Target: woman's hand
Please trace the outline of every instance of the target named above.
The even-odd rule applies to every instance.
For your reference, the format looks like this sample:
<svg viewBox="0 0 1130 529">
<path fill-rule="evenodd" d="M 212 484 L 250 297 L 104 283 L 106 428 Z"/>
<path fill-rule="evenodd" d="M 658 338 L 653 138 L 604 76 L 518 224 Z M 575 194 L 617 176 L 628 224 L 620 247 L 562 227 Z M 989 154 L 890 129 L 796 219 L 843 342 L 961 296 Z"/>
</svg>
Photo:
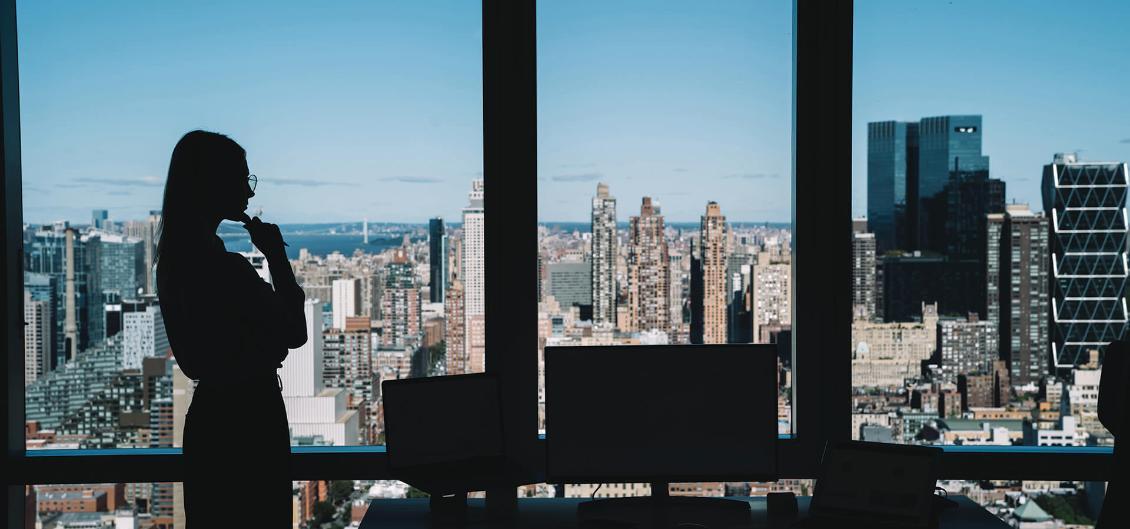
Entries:
<svg viewBox="0 0 1130 529">
<path fill-rule="evenodd" d="M 282 237 L 279 227 L 275 224 L 262 222 L 258 217 L 254 217 L 245 222 L 244 227 L 248 231 L 253 244 L 268 257 L 285 256 L 285 248 L 286 244 Z"/>
</svg>

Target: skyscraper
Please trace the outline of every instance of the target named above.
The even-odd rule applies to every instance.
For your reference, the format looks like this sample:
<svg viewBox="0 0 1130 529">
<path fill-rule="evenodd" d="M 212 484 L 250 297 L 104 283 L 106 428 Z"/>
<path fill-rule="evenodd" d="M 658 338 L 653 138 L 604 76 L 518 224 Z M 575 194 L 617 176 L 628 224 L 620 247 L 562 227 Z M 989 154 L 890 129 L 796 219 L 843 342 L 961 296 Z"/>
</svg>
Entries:
<svg viewBox="0 0 1130 529">
<path fill-rule="evenodd" d="M 144 245 L 144 264 L 145 294 L 151 295 L 156 293 L 155 280 L 155 253 L 161 214 L 160 210 L 151 210 L 146 220 L 136 221 L 125 221 L 123 228 L 125 235 L 142 241 Z"/>
<path fill-rule="evenodd" d="M 918 123 L 885 121 L 868 123 L 868 173 L 867 180 L 868 204 L 867 217 L 880 252 L 896 249 L 914 250 L 914 240 L 916 211 L 915 207 L 918 166 Z"/>
<path fill-rule="evenodd" d="M 852 231 L 852 293 L 853 315 L 854 319 L 868 321 L 876 317 L 876 234 L 858 231 Z"/>
<path fill-rule="evenodd" d="M 432 303 L 443 303 L 448 274 L 447 267 L 447 238 L 443 220 L 440 216 L 429 220 L 429 298 Z"/>
<path fill-rule="evenodd" d="M 344 330 L 332 329 L 323 334 L 323 381 L 327 387 L 344 389 L 348 392 L 347 409 L 356 411 L 361 415 L 358 420 L 360 433 L 358 441 L 362 444 L 371 444 L 375 433 L 371 407 L 378 382 L 374 372 L 374 361 L 372 351 L 372 338 L 369 319 L 364 317 L 350 317 L 346 319 Z"/>
<path fill-rule="evenodd" d="M 998 329 L 1000 354 L 1008 363 L 1011 374 L 1010 379 L 1020 385 L 1036 382 L 1049 373 L 1048 368 L 1051 362 L 1049 323 L 1050 304 L 1049 241 L 1048 219 L 1042 214 L 1034 214 L 1026 204 L 1008 205 L 1004 214 L 989 214 L 987 229 L 988 238 L 987 283 L 988 321 Z"/>
<path fill-rule="evenodd" d="M 94 209 L 92 212 L 92 227 L 96 230 L 102 230 L 107 228 L 108 222 L 108 210 L 104 209 Z"/>
<path fill-rule="evenodd" d="M 121 333 L 123 358 L 122 365 L 124 369 L 140 369 L 145 358 L 165 357 L 169 350 L 169 343 L 159 305 L 154 296 L 139 300 L 123 301 L 121 305 L 122 309 L 122 329 Z"/>
<path fill-rule="evenodd" d="M 463 230 L 461 274 L 463 289 L 464 321 L 464 343 L 466 357 L 474 364 L 481 363 L 473 359 L 485 358 L 485 269 L 485 253 L 484 240 L 485 234 L 484 183 L 483 179 L 475 179 L 472 183 L 468 206 L 463 209 Z"/>
<path fill-rule="evenodd" d="M 628 307 L 629 317 L 635 330 L 668 332 L 670 328 L 669 320 L 668 253 L 664 221 L 658 203 L 653 203 L 651 197 L 643 197 L 639 216 L 631 216 L 629 222 L 628 288 Z"/>
<path fill-rule="evenodd" d="M 702 344 L 704 339 L 703 307 L 704 303 L 703 266 L 701 251 L 701 240 L 693 239 L 690 245 L 689 261 L 688 302 L 689 327 L 688 332 L 689 344 Z"/>
<path fill-rule="evenodd" d="M 359 315 L 361 304 L 361 295 L 360 280 L 355 278 L 349 279 L 335 279 L 332 284 L 332 327 L 339 330 L 344 330 L 347 318 Z"/>
<path fill-rule="evenodd" d="M 791 255 L 783 253 L 762 252 L 758 256 L 757 262 L 753 269 L 751 282 L 753 323 L 751 328 L 760 342 L 761 326 L 791 325 L 791 292 Z"/>
<path fill-rule="evenodd" d="M 703 320 L 703 344 L 721 344 L 727 342 L 727 308 L 730 295 L 727 288 L 727 235 L 725 218 L 721 213 L 719 205 L 712 201 L 707 204 L 705 214 L 701 217 L 700 226 L 701 251 L 703 282 L 702 314 Z"/>
<path fill-rule="evenodd" d="M 447 320 L 445 335 L 445 351 L 446 374 L 451 375 L 467 373 L 467 364 L 465 342 L 466 337 L 465 330 L 465 325 L 462 282 L 456 277 L 449 283 L 449 287 L 445 301 L 445 316 Z"/>
<path fill-rule="evenodd" d="M 889 121 L 868 123 L 868 219 L 871 231 L 875 234 L 879 255 L 893 249 L 930 251 L 950 255 L 946 244 L 955 244 L 955 234 L 968 234 L 978 239 L 983 232 L 983 212 L 978 213 L 992 198 L 979 198 L 999 189 L 1003 201 L 1003 182 L 988 180 L 989 158 L 982 155 L 982 118 L 978 115 L 954 115 L 922 118 L 918 123 Z M 982 230 L 967 230 L 955 223 L 978 223 Z M 955 187 L 950 185 L 966 181 L 975 183 Z M 1003 207 L 987 212 L 1001 212 Z"/>
<path fill-rule="evenodd" d="M 982 138 L 981 115 L 954 115 L 922 118 L 918 123 L 879 122 L 869 124 L 868 153 L 869 224 L 876 237 L 876 253 L 884 256 L 883 271 L 908 271 L 926 262 L 899 261 L 897 256 L 887 256 L 890 250 L 921 251 L 923 259 L 936 261 L 937 276 L 961 277 L 961 281 L 941 283 L 943 297 L 917 297 L 899 298 L 900 292 L 883 290 L 884 317 L 890 322 L 898 313 L 913 313 L 922 301 L 941 301 L 945 313 L 986 312 L 984 293 L 986 214 L 1004 212 L 1005 185 L 1003 181 L 989 177 L 989 158 L 981 154 Z M 919 288 L 909 283 L 902 292 L 911 293 Z M 883 287 L 889 286 L 885 277 Z"/>
<path fill-rule="evenodd" d="M 971 198 L 981 197 L 975 190 L 965 192 L 962 201 L 951 196 L 955 190 L 946 188 L 953 183 L 968 180 L 983 181 L 988 179 L 989 158 L 982 155 L 982 119 L 980 115 L 956 115 L 921 118 L 918 128 L 918 170 L 916 183 L 918 243 L 915 249 L 944 253 L 953 257 L 965 257 L 955 255 L 946 247 L 962 234 L 980 237 L 983 233 L 984 213 L 1003 211 L 1003 183 L 1001 189 L 1000 208 L 992 207 L 987 211 L 971 211 L 971 216 L 981 229 L 963 229 L 959 224 L 955 230 L 954 222 L 970 218 L 953 210 L 958 206 L 977 208 L 975 204 L 970 207 Z M 974 245 L 976 251 L 983 251 L 983 245 Z"/>
<path fill-rule="evenodd" d="M 384 328 L 381 338 L 382 346 L 388 348 L 415 347 L 419 344 L 420 328 L 420 293 L 417 285 L 413 267 L 403 249 L 395 251 L 392 261 L 385 266 L 385 285 L 381 300 Z"/>
<path fill-rule="evenodd" d="M 44 376 L 51 368 L 51 341 L 53 329 L 51 319 L 51 306 L 49 301 L 34 300 L 30 291 L 24 290 L 24 358 L 25 386 Z"/>
<path fill-rule="evenodd" d="M 597 187 L 597 194 L 592 200 L 591 224 L 592 236 L 591 282 L 592 286 L 593 322 L 594 326 L 605 328 L 612 328 L 616 326 L 616 263 L 617 254 L 616 199 L 610 195 L 607 184 L 600 183 Z"/>
<path fill-rule="evenodd" d="M 1053 327 L 1052 357 L 1056 368 L 1070 368 L 1088 361 L 1088 350 L 1098 349 L 1123 336 L 1126 327 L 1127 241 L 1127 163 L 1079 162 L 1075 154 L 1056 154 L 1052 163 L 1043 167 L 1043 209 L 1051 215 L 1051 256 L 1054 275 L 1051 296 Z"/>
<path fill-rule="evenodd" d="M 323 324 L 323 312 L 321 300 L 307 298 L 304 304 L 308 341 L 297 349 L 290 350 L 279 373 L 282 379 L 284 396 L 316 396 L 325 386 L 322 378 L 324 357 L 322 334 Z"/>
<path fill-rule="evenodd" d="M 122 299 L 136 299 L 145 291 L 145 250 L 143 241 L 132 237 L 109 233 L 95 232 L 82 237 L 82 241 L 86 248 L 88 270 L 87 293 L 87 309 L 88 333 L 90 341 L 105 339 L 106 333 L 104 317 L 106 303 L 115 303 Z"/>
</svg>

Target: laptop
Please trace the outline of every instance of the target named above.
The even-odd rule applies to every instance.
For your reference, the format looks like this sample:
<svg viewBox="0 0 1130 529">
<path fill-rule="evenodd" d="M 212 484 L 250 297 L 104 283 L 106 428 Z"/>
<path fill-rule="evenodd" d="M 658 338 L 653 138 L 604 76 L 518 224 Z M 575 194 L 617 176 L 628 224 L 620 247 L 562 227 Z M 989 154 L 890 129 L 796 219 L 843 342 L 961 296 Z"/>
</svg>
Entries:
<svg viewBox="0 0 1130 529">
<path fill-rule="evenodd" d="M 500 386 L 496 374 L 471 374 L 384 381 L 381 386 L 384 409 L 385 435 L 388 466 L 393 476 L 433 495 L 455 494 L 508 484 L 519 469 L 504 457 L 503 427 Z"/>
<path fill-rule="evenodd" d="M 829 528 L 852 527 L 869 527 L 930 528 L 933 522 L 936 502 L 934 494 L 942 450 L 934 447 L 850 441 L 826 445 L 821 464 L 821 469 L 809 508 L 808 517 L 797 523 L 795 527 Z"/>
</svg>

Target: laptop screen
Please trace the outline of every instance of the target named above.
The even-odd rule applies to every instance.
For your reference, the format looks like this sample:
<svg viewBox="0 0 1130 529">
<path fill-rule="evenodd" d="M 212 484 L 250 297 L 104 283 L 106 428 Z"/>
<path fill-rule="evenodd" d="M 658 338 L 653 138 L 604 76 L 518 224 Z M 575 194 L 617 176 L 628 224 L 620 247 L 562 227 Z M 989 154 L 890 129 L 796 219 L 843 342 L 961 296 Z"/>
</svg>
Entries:
<svg viewBox="0 0 1130 529">
<path fill-rule="evenodd" d="M 503 448 L 499 385 L 494 375 L 477 374 L 388 381 L 382 384 L 388 456 L 391 468 L 404 468 L 422 465 L 455 462 L 502 456 Z"/>
<path fill-rule="evenodd" d="M 861 515 L 886 519 L 927 520 L 930 514 L 933 490 L 936 483 L 936 464 L 939 450 L 933 448 L 881 445 L 858 443 L 846 443 L 827 448 L 822 464 L 821 475 L 813 498 L 812 511 L 814 515 Z"/>
</svg>

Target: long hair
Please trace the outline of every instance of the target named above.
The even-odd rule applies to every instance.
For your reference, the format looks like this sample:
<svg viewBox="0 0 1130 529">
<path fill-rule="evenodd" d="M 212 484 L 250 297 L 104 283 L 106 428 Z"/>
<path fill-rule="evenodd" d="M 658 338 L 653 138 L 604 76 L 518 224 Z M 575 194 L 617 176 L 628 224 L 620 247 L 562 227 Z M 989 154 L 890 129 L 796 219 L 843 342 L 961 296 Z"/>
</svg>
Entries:
<svg viewBox="0 0 1130 529">
<path fill-rule="evenodd" d="M 158 233 L 157 256 L 159 266 L 169 255 L 190 251 L 203 240 L 199 238 L 205 220 L 201 214 L 218 189 L 223 189 L 219 182 L 233 166 L 244 161 L 246 154 L 244 148 L 227 136 L 213 132 L 194 130 L 184 135 L 177 143 L 172 152 L 164 194 Z"/>
</svg>

